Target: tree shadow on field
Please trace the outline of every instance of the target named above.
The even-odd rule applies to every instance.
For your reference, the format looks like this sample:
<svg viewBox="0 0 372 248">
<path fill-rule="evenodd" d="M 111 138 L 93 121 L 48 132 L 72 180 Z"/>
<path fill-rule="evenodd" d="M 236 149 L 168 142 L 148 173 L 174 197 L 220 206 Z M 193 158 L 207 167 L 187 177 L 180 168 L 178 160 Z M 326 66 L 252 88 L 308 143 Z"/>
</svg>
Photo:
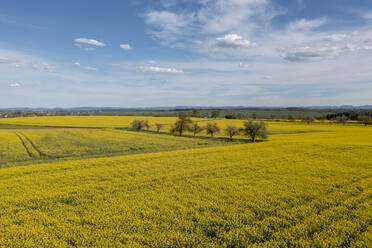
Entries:
<svg viewBox="0 0 372 248">
<path fill-rule="evenodd" d="M 136 130 L 132 128 L 114 128 L 117 130 L 128 131 L 133 132 L 146 133 L 150 134 L 163 135 L 177 137 L 181 137 L 193 139 L 197 139 L 207 141 L 207 140 L 212 141 L 217 141 L 229 143 L 259 143 L 267 141 L 268 140 L 257 140 L 254 142 L 247 138 L 233 138 L 232 141 L 227 137 L 218 137 L 200 136 L 196 136 L 185 134 L 181 136 L 177 134 L 174 134 L 166 132 L 160 132 L 149 130 Z"/>
</svg>

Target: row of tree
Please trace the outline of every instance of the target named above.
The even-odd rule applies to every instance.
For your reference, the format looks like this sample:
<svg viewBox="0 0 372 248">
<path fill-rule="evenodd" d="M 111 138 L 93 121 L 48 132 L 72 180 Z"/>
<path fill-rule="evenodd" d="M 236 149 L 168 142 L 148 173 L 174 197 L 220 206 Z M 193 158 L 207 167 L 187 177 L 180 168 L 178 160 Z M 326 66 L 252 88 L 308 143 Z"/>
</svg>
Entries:
<svg viewBox="0 0 372 248">
<path fill-rule="evenodd" d="M 171 127 L 170 132 L 182 136 L 186 132 L 191 132 L 195 136 L 199 133 L 205 130 L 207 134 L 213 136 L 221 131 L 221 129 L 217 123 L 208 123 L 203 127 L 199 125 L 199 122 L 194 122 L 189 116 L 184 114 L 180 114 L 177 120 Z M 233 125 L 229 125 L 223 130 L 226 135 L 232 140 L 234 136 L 241 135 L 249 136 L 253 143 L 259 138 L 264 139 L 268 138 L 266 124 L 263 122 L 256 122 L 251 120 L 243 123 L 243 127 L 239 128 Z M 148 121 L 142 120 L 134 120 L 132 123 L 132 128 L 136 130 L 149 129 L 150 127 Z M 159 133 L 164 126 L 164 124 L 156 123 L 155 125 L 157 133 L 158 131 Z"/>
<path fill-rule="evenodd" d="M 357 121 L 364 117 L 371 117 L 372 119 L 372 110 L 352 110 L 348 111 L 344 111 L 342 112 L 333 113 L 326 115 L 326 119 L 331 120 L 335 120 L 339 117 L 343 116 L 349 120 Z"/>
<path fill-rule="evenodd" d="M 325 116 L 316 118 L 313 116 L 301 114 L 296 118 L 290 114 L 287 116 L 282 116 L 278 118 L 273 114 L 269 118 L 278 121 L 285 119 L 292 122 L 296 121 L 296 119 L 301 120 L 309 124 L 314 122 L 316 119 L 323 120 L 325 119 L 344 124 L 348 121 L 358 121 L 366 125 L 372 125 L 372 111 L 366 110 L 356 110 L 352 111 L 347 111 L 329 114 Z M 219 110 L 212 110 L 209 116 L 208 113 L 201 114 L 198 109 L 193 109 L 188 116 L 195 117 L 217 118 L 221 115 Z M 239 113 L 229 112 L 225 116 L 226 119 L 240 119 L 244 117 Z M 251 118 L 255 120 L 258 119 L 258 115 L 256 113 L 252 113 Z"/>
<path fill-rule="evenodd" d="M 329 117 L 329 120 L 334 121 L 336 121 L 340 123 L 345 123 L 350 120 L 353 121 L 358 121 L 366 125 L 372 125 L 372 112 L 370 116 L 370 114 L 361 114 L 354 113 L 350 114 L 336 114 L 331 116 L 333 117 Z"/>
<path fill-rule="evenodd" d="M 372 125 L 372 116 L 366 115 L 359 115 L 357 119 L 355 120 L 346 115 L 335 115 L 330 119 L 328 119 L 332 122 L 337 122 L 343 124 L 347 123 L 349 121 L 358 121 L 363 124 L 366 125 Z M 310 116 L 306 116 L 302 118 L 302 121 L 308 123 L 308 124 L 312 123 L 316 120 L 314 117 Z M 296 121 L 292 118 L 294 117 L 289 116 L 288 119 L 290 121 Z"/>
</svg>

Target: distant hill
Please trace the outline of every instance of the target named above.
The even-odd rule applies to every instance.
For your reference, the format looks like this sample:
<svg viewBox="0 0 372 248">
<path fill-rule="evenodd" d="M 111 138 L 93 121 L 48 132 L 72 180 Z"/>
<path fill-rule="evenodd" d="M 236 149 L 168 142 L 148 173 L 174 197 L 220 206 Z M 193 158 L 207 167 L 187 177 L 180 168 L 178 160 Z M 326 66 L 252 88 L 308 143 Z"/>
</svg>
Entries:
<svg viewBox="0 0 372 248">
<path fill-rule="evenodd" d="M 349 110 L 356 109 L 354 110 L 361 109 L 372 109 L 372 105 L 355 106 L 351 105 L 342 105 L 340 106 L 310 106 L 288 107 L 281 106 L 275 107 L 269 107 L 261 106 L 257 107 L 241 106 L 184 106 L 162 107 L 148 107 L 132 108 L 110 107 L 85 107 L 63 108 L 31 108 L 27 107 L 5 108 L 0 108 L 0 111 L 50 111 L 54 112 L 63 111 L 75 111 L 73 112 L 80 111 L 133 111 L 140 110 L 144 111 L 148 110 L 149 111 L 153 110 L 160 111 L 182 110 L 199 109 L 206 109 L 204 110 L 213 109 L 222 109 L 220 110 L 227 109 L 316 109 L 323 110 L 327 109 L 334 110 L 341 109 Z"/>
<path fill-rule="evenodd" d="M 343 105 L 339 106 L 309 106 L 304 108 L 313 109 L 372 109 L 372 105 L 355 106 L 351 105 Z"/>
</svg>

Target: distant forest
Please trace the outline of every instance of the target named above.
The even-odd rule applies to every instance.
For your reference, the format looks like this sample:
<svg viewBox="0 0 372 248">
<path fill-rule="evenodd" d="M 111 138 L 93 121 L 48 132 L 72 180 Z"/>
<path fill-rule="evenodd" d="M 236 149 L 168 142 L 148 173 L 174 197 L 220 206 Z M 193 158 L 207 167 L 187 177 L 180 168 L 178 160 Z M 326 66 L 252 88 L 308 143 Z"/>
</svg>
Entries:
<svg viewBox="0 0 372 248">
<path fill-rule="evenodd" d="M 328 114 L 326 115 L 326 119 L 331 120 L 336 120 L 341 117 L 346 117 L 347 120 L 351 120 L 356 121 L 361 119 L 361 117 L 363 117 L 367 116 L 371 118 L 372 118 L 372 110 L 356 110 L 352 111 L 343 111 L 335 113 Z"/>
<path fill-rule="evenodd" d="M 247 108 L 237 109 L 183 109 L 161 110 L 122 110 L 118 109 L 102 110 L 79 110 L 69 111 L 65 110 L 55 111 L 46 110 L 40 111 L 0 111 L 0 118 L 24 117 L 49 116 L 98 116 L 141 116 L 170 117 L 177 116 L 181 113 L 187 113 L 192 117 L 209 118 L 243 119 L 272 119 L 283 120 L 304 119 L 309 117 L 320 120 L 336 120 L 340 119 L 356 121 L 367 117 L 372 119 L 372 110 L 356 109 L 351 110 L 347 109 L 320 109 L 298 108 Z"/>
</svg>

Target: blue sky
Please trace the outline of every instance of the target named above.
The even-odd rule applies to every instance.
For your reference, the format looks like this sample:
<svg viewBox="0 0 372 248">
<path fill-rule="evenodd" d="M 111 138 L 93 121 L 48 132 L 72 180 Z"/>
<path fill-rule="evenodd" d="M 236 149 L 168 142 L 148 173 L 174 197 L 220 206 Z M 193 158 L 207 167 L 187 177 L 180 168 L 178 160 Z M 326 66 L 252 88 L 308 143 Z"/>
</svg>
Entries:
<svg viewBox="0 0 372 248">
<path fill-rule="evenodd" d="M 34 0 L 2 0 L 0 4 L 0 107 L 49 107 L 102 106 L 132 107 L 194 105 L 296 106 L 353 104 L 357 105 L 372 104 L 372 1 L 368 0 L 162 0 L 155 1 L 137 0 L 66 0 L 62 1 Z"/>
</svg>

